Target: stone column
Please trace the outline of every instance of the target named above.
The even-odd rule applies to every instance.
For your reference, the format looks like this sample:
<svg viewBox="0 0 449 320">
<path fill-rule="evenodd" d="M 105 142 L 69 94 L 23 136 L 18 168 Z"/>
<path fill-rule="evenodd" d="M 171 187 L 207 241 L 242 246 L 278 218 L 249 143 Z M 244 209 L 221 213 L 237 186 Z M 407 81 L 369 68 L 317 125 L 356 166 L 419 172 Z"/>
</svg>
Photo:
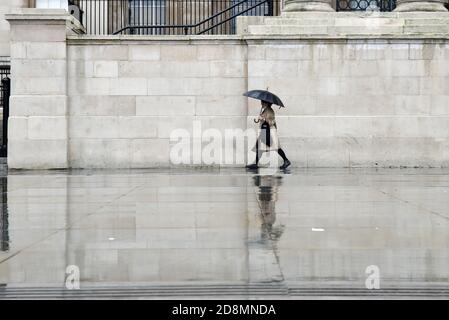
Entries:
<svg viewBox="0 0 449 320">
<path fill-rule="evenodd" d="M 332 0 L 285 0 L 284 9 L 281 11 L 286 12 L 311 11 L 320 11 L 331 12 L 336 11 L 331 7 Z"/>
<path fill-rule="evenodd" d="M 6 16 L 11 28 L 11 80 L 10 115 L 8 123 L 8 168 L 29 169 L 68 168 L 67 95 L 67 54 L 66 39 L 67 33 L 83 30 L 82 26 L 65 10 L 56 9 L 18 9 Z"/>
<path fill-rule="evenodd" d="M 402 12 L 423 11 L 438 12 L 436 11 L 444 12 L 449 11 L 445 8 L 444 4 L 448 3 L 448 0 L 423 0 L 425 1 L 417 0 L 397 0 L 397 8 L 393 11 Z"/>
</svg>

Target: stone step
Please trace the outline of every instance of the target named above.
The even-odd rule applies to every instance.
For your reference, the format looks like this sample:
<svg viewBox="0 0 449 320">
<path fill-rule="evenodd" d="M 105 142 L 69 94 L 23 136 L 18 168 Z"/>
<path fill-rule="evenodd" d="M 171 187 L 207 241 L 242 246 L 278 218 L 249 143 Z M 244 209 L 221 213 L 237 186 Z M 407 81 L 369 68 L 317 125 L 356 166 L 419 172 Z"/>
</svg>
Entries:
<svg viewBox="0 0 449 320">
<path fill-rule="evenodd" d="M 260 34 L 264 35 L 271 34 L 271 35 L 276 34 L 282 35 L 301 34 L 324 35 L 328 34 L 328 26 L 308 26 L 286 25 L 253 25 L 248 27 L 248 33 L 253 35 Z"/>
<path fill-rule="evenodd" d="M 265 34 L 278 35 L 347 35 L 363 35 L 396 34 L 403 34 L 404 30 L 404 26 L 375 26 L 363 28 L 356 28 L 352 26 L 311 26 L 289 25 L 254 25 L 248 27 L 248 33 L 252 35 L 261 35 Z M 409 32 L 416 33 L 418 29 L 409 29 Z M 436 33 L 442 33 L 441 31 Z"/>
<path fill-rule="evenodd" d="M 412 26 L 418 26 L 437 25 L 449 25 L 449 18 L 440 19 L 430 18 L 408 18 L 410 19 L 405 19 L 404 25 L 405 23 L 406 27 L 407 25 Z"/>
<path fill-rule="evenodd" d="M 427 18 L 432 19 L 449 18 L 449 12 L 381 12 L 359 11 L 350 11 L 346 12 L 342 11 L 343 12 L 284 12 L 279 16 L 285 18 L 298 18 L 302 19 L 307 18 L 316 18 L 321 19 L 325 18 L 330 19 L 330 18 L 353 17 L 358 17 L 362 18 L 371 16 L 375 15 L 379 16 L 383 18 L 400 18 L 404 19 L 411 18 Z"/>
<path fill-rule="evenodd" d="M 331 18 L 327 19 L 326 18 L 320 19 L 321 18 L 312 19 L 308 18 L 300 19 L 291 18 L 275 17 L 270 17 L 265 19 L 265 24 L 268 25 L 303 25 L 307 26 L 326 25 L 333 25 L 335 22 L 335 18 Z"/>
<path fill-rule="evenodd" d="M 265 25 L 288 25 L 311 26 L 321 26 L 325 25 L 330 26 L 334 25 L 337 26 L 368 26 L 372 25 L 401 26 L 405 25 L 414 26 L 441 25 L 449 25 L 449 18 L 445 19 L 411 18 L 403 19 L 405 18 L 377 18 L 373 17 L 363 18 L 332 18 L 314 19 L 306 18 L 302 19 L 296 18 L 270 17 L 265 19 Z"/>
<path fill-rule="evenodd" d="M 407 25 L 403 27 L 405 35 L 406 34 L 448 34 L 449 36 L 449 25 L 444 25 L 436 24 L 434 25 L 427 25 L 421 26 Z"/>
</svg>

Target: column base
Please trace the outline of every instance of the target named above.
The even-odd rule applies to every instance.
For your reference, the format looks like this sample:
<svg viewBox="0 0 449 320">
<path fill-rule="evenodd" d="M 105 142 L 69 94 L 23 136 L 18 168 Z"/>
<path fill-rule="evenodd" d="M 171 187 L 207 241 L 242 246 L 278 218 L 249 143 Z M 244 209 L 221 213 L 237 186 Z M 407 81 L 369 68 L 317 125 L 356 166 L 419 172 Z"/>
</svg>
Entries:
<svg viewBox="0 0 449 320">
<path fill-rule="evenodd" d="M 292 12 L 305 11 L 326 12 L 335 12 L 335 11 L 329 4 L 321 2 L 287 2 L 282 10 L 284 12 Z"/>
<path fill-rule="evenodd" d="M 446 8 L 443 3 L 439 2 L 413 1 L 415 2 L 402 3 L 398 5 L 394 11 L 397 12 L 431 12 L 445 12 L 449 11 Z"/>
</svg>

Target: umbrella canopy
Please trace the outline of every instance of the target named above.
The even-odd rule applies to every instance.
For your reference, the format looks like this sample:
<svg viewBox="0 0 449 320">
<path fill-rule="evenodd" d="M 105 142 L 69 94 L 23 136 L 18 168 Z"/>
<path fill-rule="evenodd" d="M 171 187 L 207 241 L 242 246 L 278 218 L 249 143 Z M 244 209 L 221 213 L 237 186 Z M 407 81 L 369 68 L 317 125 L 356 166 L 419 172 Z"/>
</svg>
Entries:
<svg viewBox="0 0 449 320">
<path fill-rule="evenodd" d="M 243 94 L 244 96 L 252 98 L 271 103 L 277 105 L 281 107 L 285 107 L 283 103 L 280 98 L 276 95 L 266 90 L 252 90 Z"/>
</svg>

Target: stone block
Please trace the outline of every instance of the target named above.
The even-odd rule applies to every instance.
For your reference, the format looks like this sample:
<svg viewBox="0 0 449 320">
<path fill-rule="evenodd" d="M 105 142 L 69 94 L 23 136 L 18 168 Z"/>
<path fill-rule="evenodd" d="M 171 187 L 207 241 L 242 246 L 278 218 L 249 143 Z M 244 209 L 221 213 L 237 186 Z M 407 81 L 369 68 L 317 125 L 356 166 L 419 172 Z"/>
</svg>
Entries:
<svg viewBox="0 0 449 320">
<path fill-rule="evenodd" d="M 141 116 L 170 116 L 195 115 L 195 96 L 146 96 L 144 97 L 136 97 L 136 115 Z"/>
<path fill-rule="evenodd" d="M 136 96 L 111 96 L 107 95 L 105 96 L 73 96 L 69 98 L 69 103 L 70 105 L 69 112 L 71 116 L 129 116 L 136 115 Z"/>
<path fill-rule="evenodd" d="M 284 61 L 262 60 L 257 60 L 253 61 L 248 61 L 248 74 L 252 76 L 259 77 L 276 77 L 278 78 L 283 77 L 292 78 L 297 76 L 298 68 L 298 63 L 295 61 Z"/>
<path fill-rule="evenodd" d="M 67 112 L 67 97 L 63 95 L 60 96 L 56 95 L 47 95 L 31 96 L 27 95 L 23 96 L 15 95 L 10 97 L 10 116 L 22 116 L 26 117 L 33 116 L 65 116 Z"/>
<path fill-rule="evenodd" d="M 211 61 L 210 66 L 210 77 L 247 77 L 247 63 L 242 61 Z"/>
<path fill-rule="evenodd" d="M 193 130 L 194 121 L 199 120 L 192 116 L 160 116 L 158 117 L 154 117 L 153 125 L 157 126 L 158 138 L 169 138 L 173 131 L 178 129 L 185 130 L 191 134 L 192 134 Z"/>
<path fill-rule="evenodd" d="M 313 46 L 308 44 L 296 44 L 294 45 L 280 45 L 272 46 L 274 45 L 266 46 L 265 53 L 265 58 L 268 60 L 308 60 L 312 59 L 313 53 Z"/>
<path fill-rule="evenodd" d="M 9 141 L 14 140 L 23 140 L 28 139 L 28 119 L 27 117 L 19 116 L 10 116 L 8 120 L 8 139 Z"/>
<path fill-rule="evenodd" d="M 161 62 L 157 61 L 119 61 L 119 77 L 124 77 L 124 78 L 128 77 L 151 78 L 155 78 L 160 77 L 161 71 Z"/>
<path fill-rule="evenodd" d="M 382 62 L 382 65 L 378 68 L 381 75 L 393 77 L 424 77 L 430 75 L 430 68 L 428 62 L 425 60 L 387 60 Z"/>
<path fill-rule="evenodd" d="M 8 167 L 11 169 L 48 169 L 67 168 L 68 164 L 67 159 L 67 140 L 10 140 L 8 143 Z"/>
<path fill-rule="evenodd" d="M 226 95 L 234 95 L 237 93 L 243 94 L 246 90 L 247 86 L 246 79 L 240 78 L 202 78 L 201 82 L 200 95 L 217 95 L 221 94 Z"/>
<path fill-rule="evenodd" d="M 248 58 L 248 61 L 253 60 L 264 60 L 265 58 L 266 45 L 254 45 L 248 44 L 247 54 Z"/>
<path fill-rule="evenodd" d="M 33 140 L 67 140 L 67 118 L 64 116 L 32 116 L 28 118 L 28 139 Z"/>
<path fill-rule="evenodd" d="M 157 137 L 157 129 L 158 127 L 156 122 L 157 118 L 152 117 L 138 116 L 124 117 L 122 116 L 118 118 L 119 128 L 119 138 L 153 138 Z"/>
<path fill-rule="evenodd" d="M 336 116 L 334 123 L 334 135 L 337 137 L 345 137 L 349 138 L 366 137 L 370 136 L 372 133 L 372 117 L 365 117 L 343 116 Z"/>
<path fill-rule="evenodd" d="M 11 62 L 11 68 L 15 78 L 21 78 L 39 78 L 52 77 L 52 76 L 60 78 L 61 77 L 65 77 L 67 73 L 67 66 L 65 60 L 31 60 L 13 59 Z"/>
<path fill-rule="evenodd" d="M 69 149 L 70 163 L 72 168 L 130 168 L 131 156 L 130 141 L 127 139 L 104 139 L 94 138 L 92 139 L 71 139 L 70 142 Z"/>
<path fill-rule="evenodd" d="M 407 43 L 393 43 L 387 47 L 386 52 L 386 59 L 401 60 L 405 60 L 409 59 L 409 55 L 410 45 Z"/>
<path fill-rule="evenodd" d="M 66 79 L 63 77 L 58 77 L 22 78 L 16 78 L 12 77 L 11 89 L 12 95 L 64 95 L 66 92 Z"/>
<path fill-rule="evenodd" d="M 170 95 L 175 96 L 198 95 L 202 94 L 204 89 L 202 88 L 203 82 L 209 80 L 209 78 L 173 78 L 169 79 L 160 77 L 162 78 L 154 78 L 148 79 L 148 95 L 153 96 L 161 95 L 164 96 L 168 96 Z"/>
<path fill-rule="evenodd" d="M 197 78 L 208 77 L 210 74 L 210 66 L 208 62 L 200 61 L 184 61 L 161 61 L 160 64 L 161 77 L 170 78 Z"/>
<path fill-rule="evenodd" d="M 11 30 L 11 39 L 14 41 L 41 42 L 65 42 L 66 36 L 65 21 L 64 24 L 14 24 Z"/>
<path fill-rule="evenodd" d="M 103 116 L 99 117 L 95 116 L 73 116 L 69 118 L 69 137 L 72 139 L 86 138 L 87 139 L 104 139 L 108 138 L 112 139 L 120 137 L 119 122 L 119 118 L 114 116 Z"/>
<path fill-rule="evenodd" d="M 26 43 L 24 42 L 12 42 L 10 43 L 10 56 L 13 57 L 15 59 L 25 59 L 27 56 L 27 50 Z M 9 54 L 7 54 L 5 53 L 4 55 L 8 56 Z"/>
<path fill-rule="evenodd" d="M 68 46 L 68 55 L 71 60 L 89 60 L 112 61 L 127 61 L 129 58 L 128 46 L 124 45 L 76 45 Z"/>
<path fill-rule="evenodd" d="M 26 47 L 26 57 L 29 59 L 66 59 L 67 55 L 66 48 L 66 42 L 29 42 L 25 43 Z"/>
<path fill-rule="evenodd" d="M 245 116 L 247 112 L 247 98 L 239 95 L 202 95 L 196 97 L 195 115 L 203 116 L 207 115 L 226 116 L 232 115 L 241 116 Z"/>
<path fill-rule="evenodd" d="M 121 96 L 126 95 L 137 95 L 135 96 L 143 95 L 147 95 L 148 86 L 147 79 L 143 78 L 120 78 L 116 79 L 110 79 L 110 90 L 109 95 L 117 95 Z"/>
<path fill-rule="evenodd" d="M 94 76 L 94 62 L 92 61 L 76 60 L 71 60 L 69 59 L 67 65 L 68 63 L 68 78 L 70 78 L 70 82 L 75 81 L 77 81 L 77 78 L 93 78 Z"/>
<path fill-rule="evenodd" d="M 166 167 L 170 165 L 169 158 L 169 139 L 133 139 L 131 142 L 131 146 L 130 148 L 132 157 L 131 160 L 131 167 L 136 168 L 161 167 Z"/>
<path fill-rule="evenodd" d="M 149 61 L 160 60 L 161 54 L 161 50 L 160 45 L 154 44 L 156 45 L 129 45 L 129 60 L 132 61 Z"/>
<path fill-rule="evenodd" d="M 442 115 L 449 115 L 449 105 L 447 102 L 449 98 L 449 95 L 432 95 L 431 98 L 430 114 L 435 116 Z"/>
<path fill-rule="evenodd" d="M 247 50 L 245 46 L 237 45 L 220 45 L 222 46 L 214 45 L 199 45 L 197 50 L 198 50 L 197 54 L 198 60 L 247 60 Z"/>
<path fill-rule="evenodd" d="M 176 62 L 185 61 L 197 61 L 197 51 L 200 46 L 193 45 L 175 44 L 169 45 L 160 45 L 160 59 L 163 61 L 178 61 Z"/>
<path fill-rule="evenodd" d="M 117 61 L 94 61 L 93 64 L 93 73 L 94 77 L 105 78 L 114 78 L 118 77 L 119 72 L 118 63 Z"/>
</svg>

